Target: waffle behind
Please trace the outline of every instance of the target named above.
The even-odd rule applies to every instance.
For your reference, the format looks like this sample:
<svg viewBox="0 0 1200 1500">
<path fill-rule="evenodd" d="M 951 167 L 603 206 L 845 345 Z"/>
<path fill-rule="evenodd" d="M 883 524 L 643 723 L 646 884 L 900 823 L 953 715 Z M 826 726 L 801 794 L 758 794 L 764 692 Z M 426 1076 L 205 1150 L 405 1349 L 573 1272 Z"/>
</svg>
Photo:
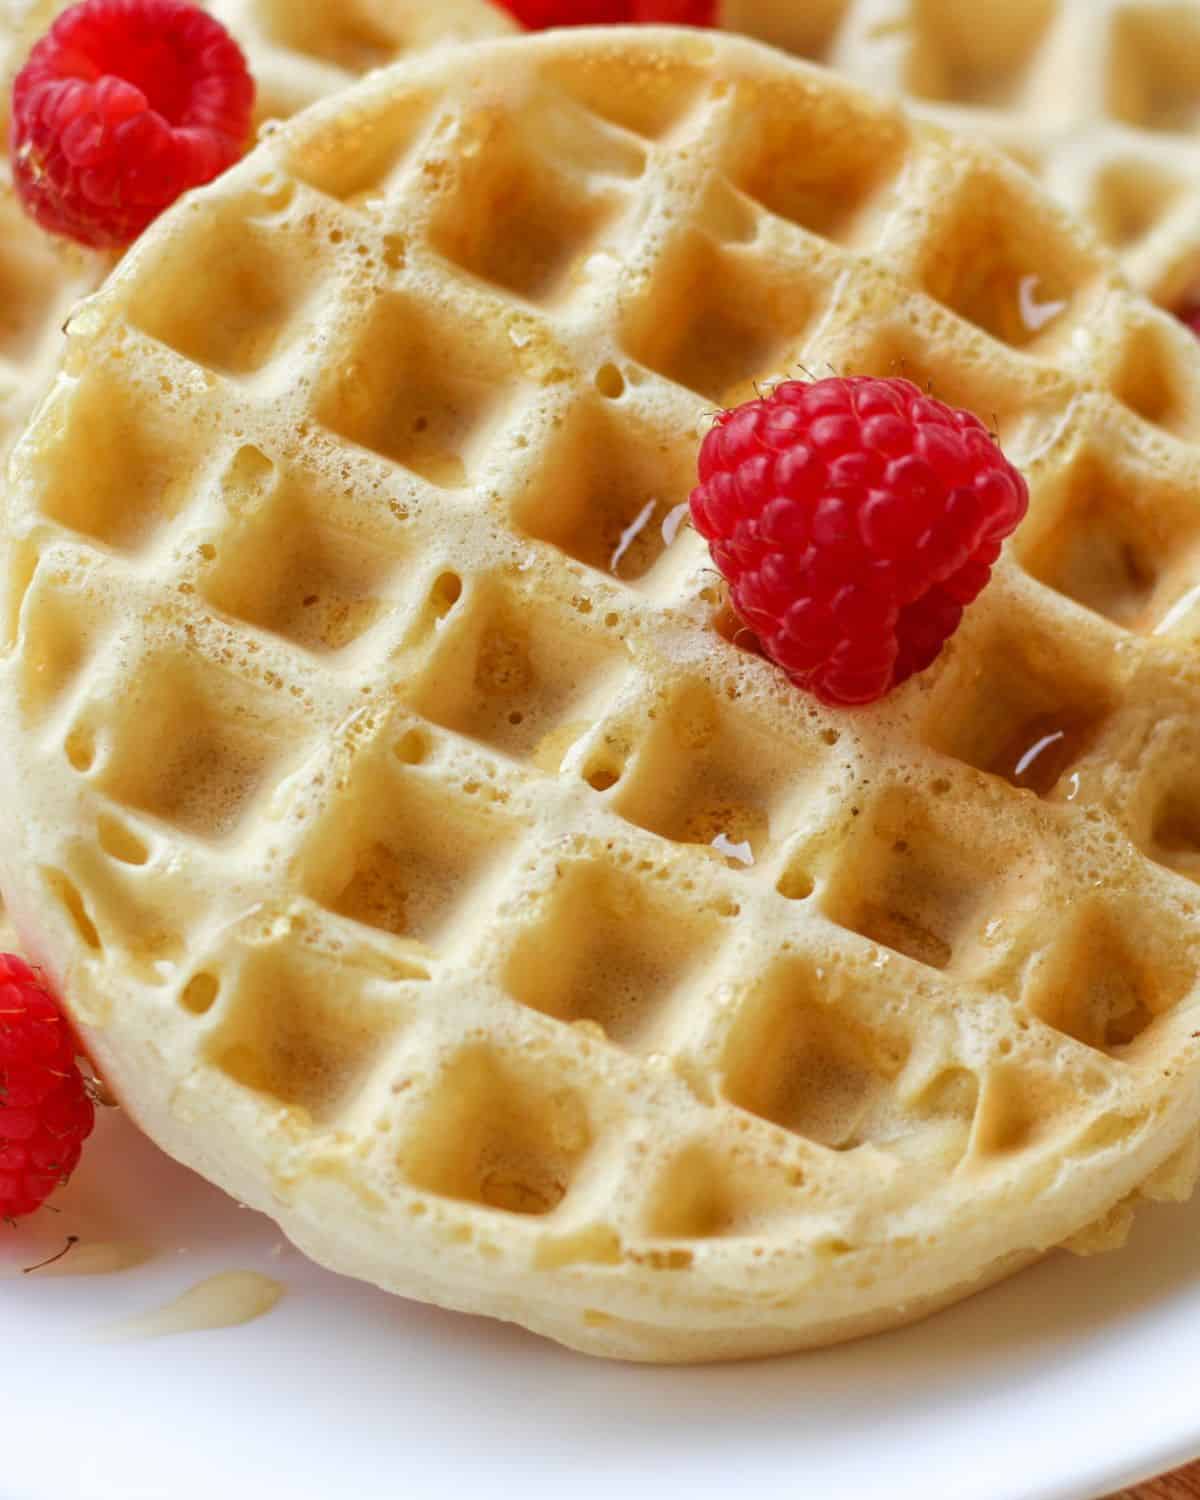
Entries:
<svg viewBox="0 0 1200 1500">
<path fill-rule="evenodd" d="M 1200 358 L 1189 332 L 1130 292 L 1107 255 L 1002 155 L 909 120 L 840 79 L 731 36 L 649 30 L 573 31 L 428 55 L 370 78 L 274 132 L 242 165 L 165 216 L 71 324 L 65 368 L 11 464 L 0 618 L 0 753 L 5 893 L 132 1116 L 167 1150 L 276 1220 L 316 1260 L 412 1297 L 510 1319 L 590 1353 L 673 1362 L 779 1352 L 898 1324 L 980 1287 L 1076 1234 L 1083 1249 L 1105 1244 L 1134 1190 L 1185 1191 L 1200 1110 L 1197 1006 Z M 711 413 L 783 374 L 825 368 L 909 376 L 990 418 L 1032 487 L 1031 515 L 936 668 L 871 710 L 827 712 L 724 636 L 718 581 L 682 512 Z"/>
<path fill-rule="evenodd" d="M 301 0 L 215 0 L 207 8 L 228 26 L 244 50 L 258 86 L 258 124 L 283 117 L 348 84 L 363 73 L 413 51 L 437 44 L 504 34 L 513 29 L 508 19 L 483 0 L 440 0 L 434 11 L 422 0 Z M 5 457 L 52 380 L 63 350 L 63 328 L 76 304 L 96 290 L 115 263 L 115 256 L 88 250 L 47 234 L 27 217 L 16 200 L 6 155 L 0 165 L 0 461 Z M 11 83 L 36 40 L 71 0 L 6 0 L 0 10 L 0 134 L 7 142 Z M 0 907 L 0 950 L 18 947 L 17 937 Z"/>
<path fill-rule="evenodd" d="M 721 0 L 722 24 L 840 69 L 864 85 L 907 97 L 917 112 L 953 128 L 981 133 L 1011 152 L 1118 252 L 1132 282 L 1165 307 L 1190 307 L 1200 296 L 1200 0 L 1015 0 L 1009 4 L 974 6 L 950 0 Z"/>
<path fill-rule="evenodd" d="M 206 7 L 223 22 L 242 46 L 258 86 L 258 123 L 282 118 L 353 81 L 363 73 L 406 54 L 439 43 L 506 34 L 512 24 L 484 0 L 439 0 L 435 9 L 420 0 L 215 0 Z M 0 168 L 0 454 L 6 453 L 47 388 L 63 349 L 62 328 L 75 304 L 98 287 L 115 262 L 114 256 L 90 251 L 49 235 L 25 216 L 14 195 L 6 155 Z M 34 44 L 71 0 L 5 0 L 0 7 L 0 128 L 7 139 L 11 82 Z"/>
</svg>

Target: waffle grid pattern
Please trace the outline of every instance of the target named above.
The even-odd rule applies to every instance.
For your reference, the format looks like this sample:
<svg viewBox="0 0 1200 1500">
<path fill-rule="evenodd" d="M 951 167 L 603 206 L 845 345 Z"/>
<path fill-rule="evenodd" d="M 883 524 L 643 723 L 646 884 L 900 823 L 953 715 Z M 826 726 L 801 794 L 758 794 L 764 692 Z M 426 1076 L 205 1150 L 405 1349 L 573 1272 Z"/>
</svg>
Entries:
<svg viewBox="0 0 1200 1500">
<path fill-rule="evenodd" d="M 914 1250 L 931 1202 L 945 1221 L 1015 1190 L 1049 1201 L 1074 1167 L 1143 1145 L 1194 1057 L 1195 878 L 1200 862 L 1192 796 L 1200 704 L 1187 585 L 1200 529 L 1195 356 L 1188 335 L 1123 291 L 1107 263 L 995 156 L 965 151 L 845 89 L 731 43 L 717 82 L 708 45 L 652 38 L 632 58 L 595 40 L 504 49 L 505 105 L 489 100 L 486 61 L 416 67 L 286 131 L 148 243 L 72 329 L 75 352 L 16 461 L 5 678 L 29 743 L 66 757 L 78 780 L 34 902 L 56 897 L 97 997 L 126 970 L 189 1070 L 180 1095 L 262 1104 L 281 1183 L 325 1165 L 378 1214 L 398 1204 L 478 1268 L 705 1271 L 705 1317 L 727 1320 L 747 1263 L 779 1299 L 805 1255 L 831 1277 L 830 1308 L 870 1295 L 879 1233 Z M 878 712 L 838 716 L 806 703 L 733 643 L 712 647 L 720 602 L 698 538 L 678 525 L 705 414 L 792 370 L 823 366 L 912 376 L 994 418 L 1032 486 L 1032 517 L 987 595 L 936 671 Z M 181 250 L 237 283 L 239 317 L 213 319 L 205 287 L 170 275 Z M 572 1338 L 616 1338 L 617 1321 L 590 1308 Z M 1132 373 L 1150 347 L 1164 379 L 1151 396 Z"/>
<path fill-rule="evenodd" d="M 775 0 L 723 0 L 722 23 L 838 69 L 865 86 L 904 96 L 917 112 L 953 129 L 980 132 L 1013 154 L 1120 254 L 1131 280 L 1161 305 L 1177 309 L 1200 296 L 1200 47 L 1200 6 L 1192 0 L 1027 0 L 978 12 L 953 0 L 834 0 L 806 6 L 779 5 Z"/>
</svg>

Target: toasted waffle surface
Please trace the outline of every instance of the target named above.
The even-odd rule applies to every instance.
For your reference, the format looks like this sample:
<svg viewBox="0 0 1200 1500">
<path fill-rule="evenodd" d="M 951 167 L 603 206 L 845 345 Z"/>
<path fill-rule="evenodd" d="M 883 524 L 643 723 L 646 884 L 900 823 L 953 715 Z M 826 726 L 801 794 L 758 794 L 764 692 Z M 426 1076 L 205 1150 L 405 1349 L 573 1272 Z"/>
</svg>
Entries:
<svg viewBox="0 0 1200 1500">
<path fill-rule="evenodd" d="M 11 463 L 0 617 L 0 813 L 6 894 L 130 1111 L 165 1148 L 276 1219 L 315 1258 L 403 1293 L 512 1319 L 590 1352 L 658 1360 L 727 1357 L 822 1343 L 905 1320 L 980 1286 L 1102 1219 L 1081 1249 L 1118 1236 L 1124 1198 L 1162 1166 L 1154 1191 L 1180 1192 L 1200 1107 L 1197 1009 L 1200 358 L 1187 331 L 1130 292 L 1108 257 L 1002 155 L 908 120 L 839 79 L 737 38 L 649 30 L 566 33 L 418 57 L 299 117 L 151 231 L 71 325 L 67 365 Z M 992 419 L 1033 493 L 1030 517 L 937 667 L 870 711 L 826 712 L 726 638 L 703 544 L 680 520 L 710 413 L 782 373 L 823 369 L 908 375 Z"/>
<path fill-rule="evenodd" d="M 1164 306 L 1191 305 L 1200 295 L 1200 0 L 1013 0 L 1012 4 L 975 6 L 956 0 L 819 0 L 809 5 L 783 0 L 722 0 L 721 23 L 841 70 L 865 85 L 907 96 L 914 109 L 957 130 L 980 131 L 1010 151 L 1118 251 L 1132 281 Z"/>
</svg>

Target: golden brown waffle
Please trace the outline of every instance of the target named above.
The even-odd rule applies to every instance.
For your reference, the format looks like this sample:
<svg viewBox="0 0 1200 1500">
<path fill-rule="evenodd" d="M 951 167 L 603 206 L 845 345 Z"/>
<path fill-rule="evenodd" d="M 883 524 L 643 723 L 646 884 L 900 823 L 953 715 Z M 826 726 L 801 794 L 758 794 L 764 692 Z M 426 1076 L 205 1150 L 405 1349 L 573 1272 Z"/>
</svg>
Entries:
<svg viewBox="0 0 1200 1500">
<path fill-rule="evenodd" d="M 867 86 L 907 97 L 919 113 L 957 130 L 981 132 L 1013 153 L 1118 252 L 1132 281 L 1161 304 L 1176 309 L 1200 297 L 1200 0 L 1023 0 L 985 5 L 942 0 L 722 0 L 722 24 L 837 68 Z"/>
<path fill-rule="evenodd" d="M 72 326 L 66 368 L 13 461 L 0 613 L 0 818 L 7 894 L 127 1107 L 161 1145 L 277 1220 L 316 1259 L 412 1296 L 513 1319 L 590 1352 L 674 1361 L 786 1350 L 888 1326 L 958 1297 L 1084 1230 L 1083 1250 L 1119 1237 L 1125 1197 L 1193 1138 L 1200 1108 L 1196 784 L 1200 730 L 1195 551 L 1200 541 L 1200 354 L 1183 328 L 1129 292 L 1107 256 L 1003 156 L 915 124 L 832 76 L 735 38 L 639 30 L 565 33 L 418 58 L 306 113 L 150 233 Z M 873 710 L 829 713 L 720 635 L 717 585 L 698 537 L 679 523 L 707 416 L 781 372 L 826 368 L 909 375 L 992 419 L 1033 491 L 1030 518 L 937 667 Z M 1185 1189 L 1187 1161 L 1164 1166 L 1153 1192 Z"/>
</svg>

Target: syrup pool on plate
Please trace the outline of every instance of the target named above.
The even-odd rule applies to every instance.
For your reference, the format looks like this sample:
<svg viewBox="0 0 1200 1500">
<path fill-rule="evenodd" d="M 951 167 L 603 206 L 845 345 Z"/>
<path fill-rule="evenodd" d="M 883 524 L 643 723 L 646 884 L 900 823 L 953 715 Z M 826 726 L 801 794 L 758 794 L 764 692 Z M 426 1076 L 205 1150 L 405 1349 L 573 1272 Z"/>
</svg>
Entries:
<svg viewBox="0 0 1200 1500">
<path fill-rule="evenodd" d="M 212 1276 L 196 1284 L 171 1301 L 151 1311 L 96 1330 L 96 1337 L 104 1342 L 151 1339 L 183 1334 L 239 1327 L 263 1317 L 273 1310 L 285 1293 L 284 1285 L 274 1279 L 253 1271 L 229 1271 Z"/>
</svg>

